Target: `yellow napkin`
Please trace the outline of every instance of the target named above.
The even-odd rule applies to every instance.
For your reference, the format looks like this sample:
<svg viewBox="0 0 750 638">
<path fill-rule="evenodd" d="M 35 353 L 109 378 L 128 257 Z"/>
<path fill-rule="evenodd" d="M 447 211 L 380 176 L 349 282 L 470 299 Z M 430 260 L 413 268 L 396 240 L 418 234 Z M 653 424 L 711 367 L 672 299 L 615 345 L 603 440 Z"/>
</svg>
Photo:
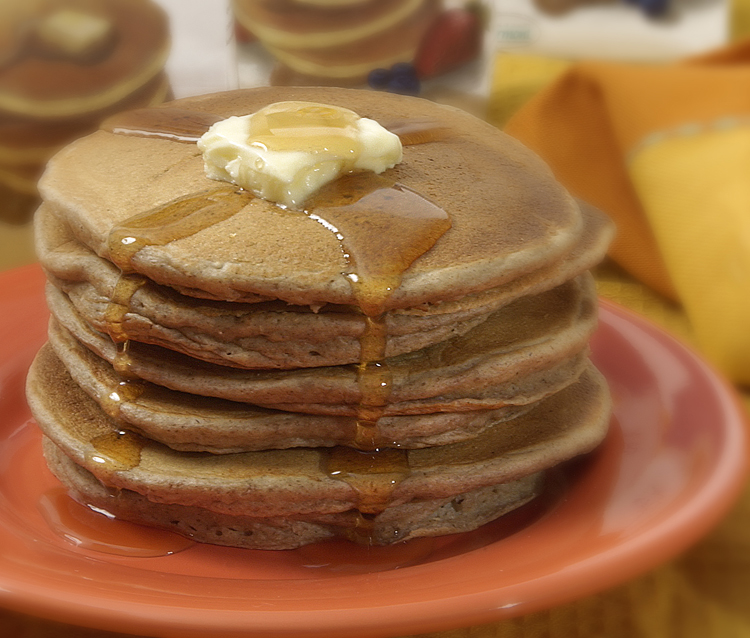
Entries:
<svg viewBox="0 0 750 638">
<path fill-rule="evenodd" d="M 610 255 L 633 276 L 665 295 L 682 302 L 701 350 L 735 382 L 750 384 L 750 89 L 750 40 L 701 58 L 673 65 L 640 65 L 590 62 L 576 64 L 537 95 L 510 119 L 505 129 L 539 153 L 574 194 L 607 211 L 615 220 L 620 230 Z"/>
</svg>

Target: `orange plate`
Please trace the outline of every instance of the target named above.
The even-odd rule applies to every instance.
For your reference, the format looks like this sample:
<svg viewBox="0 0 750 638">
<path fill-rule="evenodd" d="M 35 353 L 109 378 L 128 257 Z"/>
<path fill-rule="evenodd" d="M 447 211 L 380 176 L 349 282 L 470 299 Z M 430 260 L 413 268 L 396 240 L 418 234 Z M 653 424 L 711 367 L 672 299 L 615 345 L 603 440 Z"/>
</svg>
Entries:
<svg viewBox="0 0 750 638">
<path fill-rule="evenodd" d="M 532 505 L 475 532 L 433 540 L 419 540 L 389 548 L 368 549 L 336 541 L 287 552 L 265 552 L 197 545 L 171 555 L 151 558 L 119 556 L 78 548 L 53 533 L 42 518 L 38 502 L 56 484 L 41 459 L 39 437 L 24 400 L 23 385 L 26 368 L 44 337 L 47 315 L 42 296 L 42 275 L 36 266 L 0 274 L 0 605 L 84 626 L 161 636 L 381 637 L 434 631 L 494 621 L 554 606 L 620 583 L 672 557 L 702 536 L 725 514 L 745 481 L 747 443 L 742 414 L 727 386 L 694 354 L 646 321 L 604 301 L 600 328 L 593 342 L 594 360 L 610 381 L 616 405 L 611 433 L 599 451 L 554 473 L 548 492 Z"/>
</svg>

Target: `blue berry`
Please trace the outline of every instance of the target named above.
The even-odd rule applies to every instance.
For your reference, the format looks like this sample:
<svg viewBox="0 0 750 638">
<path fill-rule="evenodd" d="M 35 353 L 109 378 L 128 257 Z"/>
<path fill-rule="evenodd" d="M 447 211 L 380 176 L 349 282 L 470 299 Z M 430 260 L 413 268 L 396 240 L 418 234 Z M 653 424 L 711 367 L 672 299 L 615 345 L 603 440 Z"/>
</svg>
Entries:
<svg viewBox="0 0 750 638">
<path fill-rule="evenodd" d="M 368 76 L 368 83 L 371 88 L 378 90 L 384 90 L 387 88 L 392 76 L 391 70 L 382 68 L 376 68 L 371 71 Z"/>
<path fill-rule="evenodd" d="M 403 75 L 410 76 L 415 74 L 415 70 L 413 65 L 408 62 L 401 62 L 399 63 L 395 63 L 391 68 L 391 72 L 395 75 Z"/>
<path fill-rule="evenodd" d="M 668 8 L 669 0 L 640 0 L 639 4 L 640 4 L 642 10 L 650 17 L 657 17 L 665 14 Z"/>
<path fill-rule="evenodd" d="M 640 8 L 643 12 L 645 14 L 650 17 L 659 17 L 664 15 L 667 11 L 669 7 L 669 0 L 624 0 L 627 2 Z"/>
<path fill-rule="evenodd" d="M 419 79 L 412 64 L 408 63 L 397 63 L 389 69 L 378 68 L 371 71 L 368 76 L 368 83 L 371 88 L 406 95 L 418 95 L 421 87 Z"/>
<path fill-rule="evenodd" d="M 388 90 L 395 93 L 410 95 L 418 95 L 420 91 L 420 83 L 413 65 L 406 63 L 397 63 L 391 68 L 392 76 L 388 84 Z"/>
</svg>

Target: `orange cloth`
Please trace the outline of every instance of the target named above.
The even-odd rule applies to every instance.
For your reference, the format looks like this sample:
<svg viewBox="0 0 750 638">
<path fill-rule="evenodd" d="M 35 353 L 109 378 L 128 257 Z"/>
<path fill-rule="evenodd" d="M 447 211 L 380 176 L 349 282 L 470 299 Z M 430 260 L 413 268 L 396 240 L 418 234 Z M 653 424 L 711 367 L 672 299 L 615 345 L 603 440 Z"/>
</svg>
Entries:
<svg viewBox="0 0 750 638">
<path fill-rule="evenodd" d="M 619 232 L 611 251 L 613 258 L 636 277 L 669 297 L 677 297 L 625 164 L 627 154 L 638 142 L 652 133 L 699 121 L 706 122 L 732 114 L 750 114 L 750 41 L 745 41 L 729 48 L 676 65 L 644 65 L 586 62 L 575 65 L 557 81 L 544 89 L 511 118 L 505 129 L 541 155 L 573 193 L 605 211 L 615 219 Z"/>
<path fill-rule="evenodd" d="M 702 351 L 737 383 L 750 384 L 750 254 L 750 162 L 750 45 L 750 40 L 679 64 L 657 65 L 586 62 L 576 64 L 522 107 L 505 129 L 541 155 L 572 193 L 610 214 L 618 225 L 618 235 L 609 254 L 628 272 L 657 291 L 683 303 Z"/>
</svg>

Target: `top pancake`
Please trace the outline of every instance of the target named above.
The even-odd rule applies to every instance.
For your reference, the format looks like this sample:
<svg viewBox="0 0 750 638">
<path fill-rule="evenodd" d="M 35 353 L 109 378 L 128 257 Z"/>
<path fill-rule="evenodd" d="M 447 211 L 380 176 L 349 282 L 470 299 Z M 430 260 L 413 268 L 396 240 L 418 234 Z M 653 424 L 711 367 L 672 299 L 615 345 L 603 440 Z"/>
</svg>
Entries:
<svg viewBox="0 0 750 638">
<path fill-rule="evenodd" d="M 578 205 L 556 181 L 542 161 L 516 141 L 470 115 L 423 100 L 374 92 L 327 88 L 306 89 L 271 87 L 191 98 L 171 103 L 169 107 L 215 114 L 222 117 L 247 114 L 275 101 L 294 100 L 322 102 L 349 108 L 390 128 L 426 124 L 431 131 L 441 131 L 430 142 L 404 145 L 404 161 L 382 176 L 401 184 L 443 208 L 450 216 L 452 227 L 405 271 L 400 285 L 383 309 L 411 307 L 422 303 L 453 299 L 495 287 L 557 261 L 575 246 L 584 228 Z M 132 270 L 188 295 L 237 301 L 277 298 L 295 304 L 316 306 L 324 303 L 357 304 L 346 273 L 349 266 L 337 235 L 301 212 L 283 210 L 275 204 L 257 198 L 249 200 L 236 214 L 186 237 L 158 245 L 145 246 L 132 257 Z M 45 201 L 72 229 L 78 239 L 107 260 L 111 259 L 107 240 L 112 229 L 135 215 L 164 206 L 175 199 L 223 186 L 205 177 L 201 153 L 195 144 L 99 131 L 72 144 L 53 158 L 39 186 Z M 379 233 L 373 232 L 371 241 L 378 241 Z"/>
</svg>

